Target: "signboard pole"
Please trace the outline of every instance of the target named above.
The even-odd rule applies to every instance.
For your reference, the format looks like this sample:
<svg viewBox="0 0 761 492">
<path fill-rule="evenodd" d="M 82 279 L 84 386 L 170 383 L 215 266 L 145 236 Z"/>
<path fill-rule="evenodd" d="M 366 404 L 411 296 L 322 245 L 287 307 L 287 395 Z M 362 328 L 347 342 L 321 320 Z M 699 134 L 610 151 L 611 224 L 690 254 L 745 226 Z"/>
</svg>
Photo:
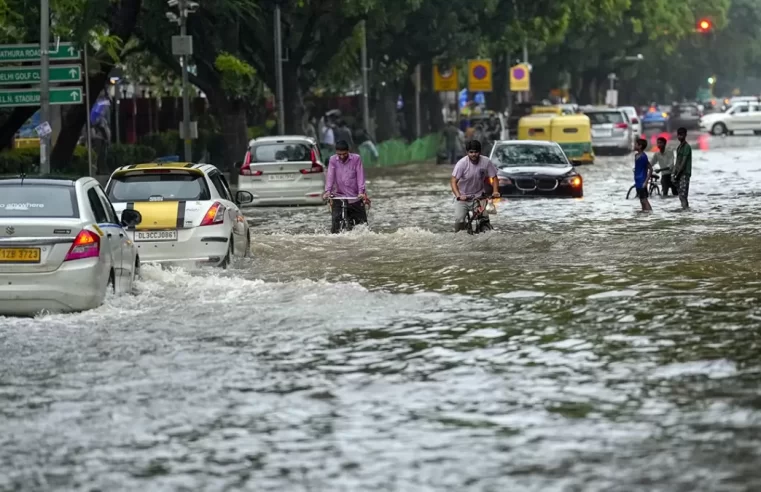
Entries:
<svg viewBox="0 0 761 492">
<path fill-rule="evenodd" d="M 49 0 L 41 0 L 40 13 L 40 38 L 41 72 L 40 98 L 41 108 L 41 123 L 49 122 L 50 116 L 49 71 L 50 36 L 49 35 Z M 50 150 L 50 135 L 41 135 L 40 142 L 40 174 L 50 174 L 50 164 L 49 160 Z"/>
<path fill-rule="evenodd" d="M 87 45 L 85 45 L 83 50 L 84 66 L 85 90 L 85 100 L 86 124 L 87 138 L 86 136 L 87 145 L 89 174 L 92 178 L 96 175 L 96 171 L 93 167 L 92 152 L 91 120 L 91 110 L 93 102 L 91 96 L 89 78 Z"/>
<path fill-rule="evenodd" d="M 416 138 L 421 138 L 421 103 L 420 98 L 421 86 L 421 67 L 419 63 L 415 69 L 415 107 L 416 129 Z"/>
</svg>

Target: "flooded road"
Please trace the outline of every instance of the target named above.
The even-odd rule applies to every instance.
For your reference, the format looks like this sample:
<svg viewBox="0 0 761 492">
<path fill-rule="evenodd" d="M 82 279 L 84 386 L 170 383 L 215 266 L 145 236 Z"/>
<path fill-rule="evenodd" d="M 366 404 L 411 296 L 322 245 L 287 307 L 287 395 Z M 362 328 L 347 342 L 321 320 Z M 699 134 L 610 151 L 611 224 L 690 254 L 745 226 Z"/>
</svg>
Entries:
<svg viewBox="0 0 761 492">
<path fill-rule="evenodd" d="M 224 272 L 145 269 L 136 297 L 111 298 L 102 308 L 86 313 L 0 321 L 0 490 L 505 491 L 746 491 L 761 490 L 761 357 L 761 138 L 709 138 L 705 152 L 695 149 L 689 213 L 679 211 L 678 199 L 653 199 L 654 214 L 638 215 L 638 202 L 624 199 L 631 182 L 632 158 L 600 158 L 594 166 L 583 167 L 585 198 L 577 200 L 507 200 L 500 203 L 493 233 L 475 237 L 451 234 L 452 204 L 447 182 L 450 168 L 429 165 L 370 172 L 371 228 L 335 237 L 327 234 L 329 217 L 326 208 L 251 211 L 255 258 Z"/>
</svg>

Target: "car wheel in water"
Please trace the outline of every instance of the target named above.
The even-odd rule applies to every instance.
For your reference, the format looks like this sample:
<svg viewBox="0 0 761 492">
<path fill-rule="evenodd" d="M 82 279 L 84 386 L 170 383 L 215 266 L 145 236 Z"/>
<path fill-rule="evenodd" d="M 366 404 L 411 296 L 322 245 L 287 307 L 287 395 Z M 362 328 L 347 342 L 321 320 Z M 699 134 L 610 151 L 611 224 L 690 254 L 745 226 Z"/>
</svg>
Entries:
<svg viewBox="0 0 761 492">
<path fill-rule="evenodd" d="M 722 123 L 715 123 L 712 128 L 711 133 L 716 136 L 724 135 L 727 131 L 727 130 L 726 126 Z"/>
<path fill-rule="evenodd" d="M 251 253 L 251 237 L 250 230 L 247 231 L 247 236 L 245 248 L 244 253 L 244 258 L 248 258 L 252 256 Z"/>
<path fill-rule="evenodd" d="M 107 288 L 110 288 L 112 293 L 116 293 L 115 278 L 115 273 L 113 269 L 112 268 L 109 274 L 109 277 L 107 285 Z"/>
<path fill-rule="evenodd" d="M 234 252 L 233 245 L 233 237 L 229 237 L 229 245 L 227 253 L 225 257 L 219 265 L 221 268 L 225 269 L 229 268 Z"/>
</svg>

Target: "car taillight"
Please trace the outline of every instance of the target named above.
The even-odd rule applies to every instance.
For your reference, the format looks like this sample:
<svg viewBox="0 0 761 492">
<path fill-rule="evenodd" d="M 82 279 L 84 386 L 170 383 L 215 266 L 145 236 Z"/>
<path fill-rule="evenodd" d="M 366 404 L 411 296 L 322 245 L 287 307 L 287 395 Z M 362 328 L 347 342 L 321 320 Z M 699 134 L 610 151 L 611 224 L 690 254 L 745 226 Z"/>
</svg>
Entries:
<svg viewBox="0 0 761 492">
<path fill-rule="evenodd" d="M 65 258 L 64 261 L 74 260 L 95 257 L 99 257 L 100 251 L 100 237 L 97 233 L 84 229 L 76 236 L 76 237 Z"/>
<path fill-rule="evenodd" d="M 632 123 L 634 124 L 638 124 L 639 122 L 640 121 L 636 118 L 634 118 L 633 120 L 632 118 Z"/>
<path fill-rule="evenodd" d="M 628 128 L 628 124 L 626 123 L 619 123 L 615 125 L 615 128 L 622 129 L 626 129 Z"/>
<path fill-rule="evenodd" d="M 239 175 L 252 176 L 260 176 L 264 173 L 261 170 L 253 171 L 250 169 L 251 159 L 251 151 L 246 151 L 245 159 L 239 171 Z"/>
<path fill-rule="evenodd" d="M 320 173 L 324 172 L 323 166 L 317 162 L 316 154 L 313 148 L 310 153 L 312 163 L 312 167 L 309 169 L 300 169 L 301 174 Z"/>
<path fill-rule="evenodd" d="M 224 222 L 224 218 L 226 209 L 221 203 L 215 202 L 209 209 L 204 216 L 200 225 L 201 226 L 216 225 Z"/>
</svg>

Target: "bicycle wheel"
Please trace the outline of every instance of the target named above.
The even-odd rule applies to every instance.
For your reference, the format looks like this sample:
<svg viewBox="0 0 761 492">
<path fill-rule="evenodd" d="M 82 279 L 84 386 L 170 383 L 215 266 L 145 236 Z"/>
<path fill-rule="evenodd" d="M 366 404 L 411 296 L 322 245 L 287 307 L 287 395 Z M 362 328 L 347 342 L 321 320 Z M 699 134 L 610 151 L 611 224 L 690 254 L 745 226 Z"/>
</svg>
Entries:
<svg viewBox="0 0 761 492">
<path fill-rule="evenodd" d="M 635 197 L 636 195 L 635 189 L 636 191 L 636 189 L 634 185 L 632 185 L 630 189 L 628 191 L 626 197 L 627 200 L 631 198 L 632 192 L 635 192 Z"/>
<path fill-rule="evenodd" d="M 661 195 L 661 191 L 658 185 L 654 184 L 650 185 L 649 194 L 651 197 L 656 195 L 660 196 Z"/>
</svg>

